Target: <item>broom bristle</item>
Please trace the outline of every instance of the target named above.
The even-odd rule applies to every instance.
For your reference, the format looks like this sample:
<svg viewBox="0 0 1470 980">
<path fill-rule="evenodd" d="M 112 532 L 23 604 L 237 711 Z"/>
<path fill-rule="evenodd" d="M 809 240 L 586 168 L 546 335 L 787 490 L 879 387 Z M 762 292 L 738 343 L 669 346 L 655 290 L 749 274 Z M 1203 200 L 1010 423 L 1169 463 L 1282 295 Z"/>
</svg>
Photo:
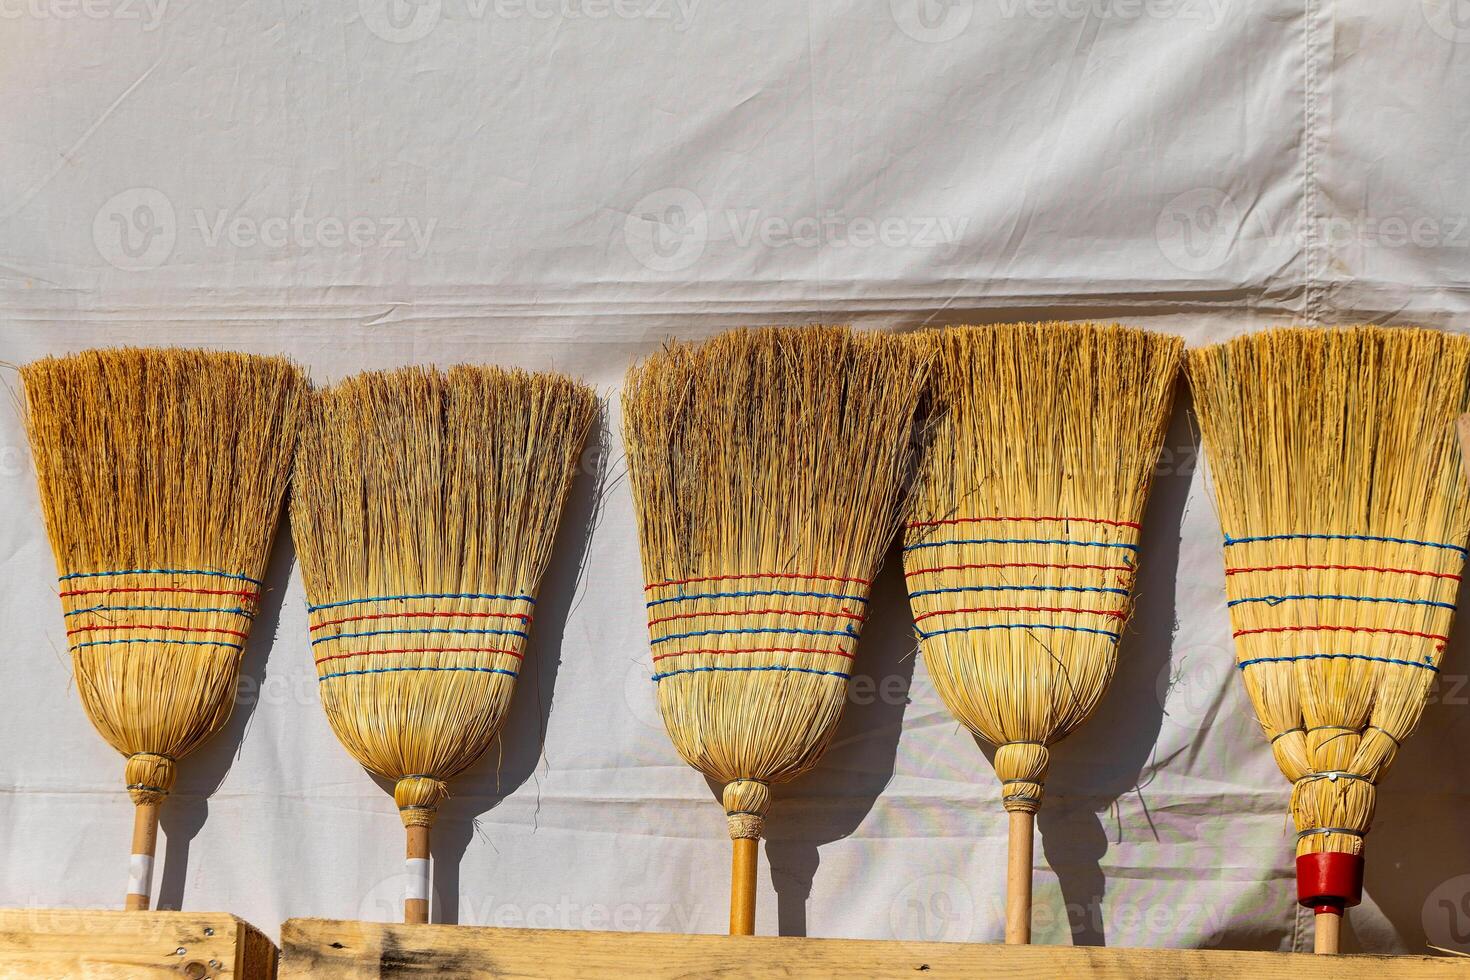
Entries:
<svg viewBox="0 0 1470 980">
<path fill-rule="evenodd" d="M 1191 353 L 1189 371 L 1225 535 L 1226 582 L 1238 667 L 1281 770 L 1294 784 L 1291 807 L 1298 830 L 1298 855 L 1327 852 L 1359 853 L 1372 818 L 1377 782 L 1420 717 L 1448 634 L 1461 572 L 1470 515 L 1455 439 L 1453 420 L 1469 406 L 1470 339 L 1423 330 L 1366 328 L 1273 330 Z"/>
<path fill-rule="evenodd" d="M 560 516 L 598 402 L 590 388 L 563 376 L 460 365 L 449 369 L 411 368 L 353 377 L 310 398 L 293 487 L 291 519 L 308 598 L 313 653 L 325 710 L 335 733 L 352 755 L 371 772 L 396 782 L 395 796 L 406 826 L 428 826 L 448 790 L 443 782 L 473 763 L 491 743 L 505 715 L 532 622 L 536 591 L 550 556 Z"/>
<path fill-rule="evenodd" d="M 658 702 L 670 736 L 684 760 L 723 786 L 732 837 L 758 837 L 772 782 L 792 778 L 813 766 L 829 741 L 841 711 L 870 585 L 896 529 L 911 462 L 915 413 L 926 379 L 926 356 L 898 339 L 816 326 L 733 331 L 701 345 L 674 345 L 630 370 L 624 395 L 624 435 L 638 519 Z"/>
<path fill-rule="evenodd" d="M 283 358 L 177 349 L 116 349 L 43 359 L 22 368 L 27 420 L 45 520 L 61 582 L 61 594 L 78 688 L 88 715 L 107 742 L 129 757 L 126 779 L 135 803 L 157 803 L 174 784 L 176 760 L 225 724 L 231 712 L 240 659 L 255 609 L 287 479 L 306 383 L 300 371 Z"/>
<path fill-rule="evenodd" d="M 906 533 L 905 564 L 915 622 L 936 688 L 952 712 L 976 735 L 998 746 L 995 762 L 1007 810 L 1034 813 L 1041 801 L 1051 744 L 1088 717 L 1105 691 L 1116 666 L 1116 645 L 1129 615 L 1143 509 L 1166 427 L 1183 348 L 1181 339 L 1110 325 L 1037 323 L 957 328 L 924 337 L 938 352 L 934 370 L 937 414 Z"/>
</svg>

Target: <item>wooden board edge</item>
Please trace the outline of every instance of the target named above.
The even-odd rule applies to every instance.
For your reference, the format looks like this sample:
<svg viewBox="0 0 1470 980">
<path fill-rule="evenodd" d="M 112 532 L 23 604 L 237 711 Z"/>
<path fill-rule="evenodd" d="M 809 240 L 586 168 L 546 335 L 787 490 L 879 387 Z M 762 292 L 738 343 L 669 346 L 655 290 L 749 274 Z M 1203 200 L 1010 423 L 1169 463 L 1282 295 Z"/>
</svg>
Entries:
<svg viewBox="0 0 1470 980">
<path fill-rule="evenodd" d="M 1336 957 L 1257 951 L 1108 948 L 1057 946 L 1010 947 L 983 944 L 569 931 L 375 923 L 314 919 L 289 919 L 282 925 L 280 979 L 355 977 L 401 978 L 437 975 L 441 969 L 455 976 L 567 977 L 639 972 L 635 964 L 660 963 L 667 971 L 646 971 L 649 976 L 688 976 L 720 972 L 719 963 L 749 965 L 748 976 L 764 972 L 798 975 L 816 970 L 834 975 L 909 976 L 920 970 L 933 977 L 969 976 L 981 971 L 1006 978 L 1066 976 L 1139 978 L 1240 976 L 1322 980 L 1463 980 L 1467 975 L 1463 959 L 1417 955 L 1358 954 Z"/>
</svg>

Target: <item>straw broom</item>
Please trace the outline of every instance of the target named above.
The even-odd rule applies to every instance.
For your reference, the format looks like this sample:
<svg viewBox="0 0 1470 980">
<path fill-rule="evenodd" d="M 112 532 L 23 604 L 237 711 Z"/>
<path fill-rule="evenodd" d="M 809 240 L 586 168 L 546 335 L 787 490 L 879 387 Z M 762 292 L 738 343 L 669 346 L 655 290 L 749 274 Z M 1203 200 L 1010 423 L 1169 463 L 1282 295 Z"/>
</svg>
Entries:
<svg viewBox="0 0 1470 980">
<path fill-rule="evenodd" d="M 1454 421 L 1470 404 L 1470 339 L 1422 330 L 1364 327 L 1338 330 L 1292 329 L 1270 331 L 1190 353 L 1189 371 L 1225 534 L 1226 582 L 1238 666 L 1278 765 L 1293 785 L 1290 808 L 1297 828 L 1298 901 L 1316 911 L 1316 952 L 1336 952 L 1342 914 L 1361 897 L 1364 838 L 1372 823 L 1377 785 L 1419 719 L 1446 642 L 1464 562 L 1470 509 L 1456 451 Z"/>
<path fill-rule="evenodd" d="M 240 661 L 254 614 L 288 476 L 305 383 L 302 374 L 284 359 L 175 349 L 117 349 L 40 360 L 22 368 L 28 426 L 43 512 L 60 579 L 62 604 L 77 685 L 87 714 L 103 738 L 126 757 L 125 781 L 136 811 L 126 909 L 149 908 L 159 808 L 175 782 L 178 761 L 224 725 L 232 710 Z"/>
<path fill-rule="evenodd" d="M 449 369 L 415 368 L 358 375 L 310 398 L 293 485 L 291 519 L 309 604 L 311 646 L 326 716 L 343 746 L 369 771 L 391 782 L 407 838 L 405 922 L 428 921 L 430 830 L 451 778 L 475 762 L 495 737 L 504 719 L 524 654 L 539 583 L 549 560 L 563 506 L 598 401 L 590 389 L 563 376 L 460 365 Z"/>
<path fill-rule="evenodd" d="M 1184 345 L 1178 338 L 1111 326 L 1046 323 L 957 328 L 916 338 L 937 350 L 934 385 L 937 414 L 906 531 L 905 568 L 919 640 L 941 698 L 975 736 L 997 746 L 994 762 L 1010 824 L 1005 937 L 1010 944 L 1030 942 L 1034 816 L 1041 804 L 1051 745 L 1088 718 L 1112 679 L 1137 569 L 1139 530 L 1153 470 L 1161 447 Z"/>
<path fill-rule="evenodd" d="M 733 331 L 698 346 L 674 345 L 630 370 L 624 396 L 624 434 L 638 519 L 658 704 L 672 741 L 684 760 L 720 785 L 733 845 L 731 934 L 753 934 L 757 848 L 771 798 L 770 784 L 796 777 L 814 766 L 829 742 L 841 713 L 870 585 L 899 521 L 917 405 L 925 382 L 924 358 L 895 338 L 854 334 L 842 327 L 812 327 Z"/>
</svg>

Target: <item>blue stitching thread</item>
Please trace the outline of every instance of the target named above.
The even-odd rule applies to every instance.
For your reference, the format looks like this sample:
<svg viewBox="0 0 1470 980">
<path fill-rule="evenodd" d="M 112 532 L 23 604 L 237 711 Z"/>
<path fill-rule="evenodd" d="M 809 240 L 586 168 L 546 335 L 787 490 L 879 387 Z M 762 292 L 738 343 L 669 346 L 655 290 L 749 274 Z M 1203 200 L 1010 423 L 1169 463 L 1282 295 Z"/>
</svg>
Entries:
<svg viewBox="0 0 1470 980">
<path fill-rule="evenodd" d="M 1224 546 L 1229 546 L 1248 543 L 1298 539 L 1317 540 L 1351 540 L 1414 545 L 1455 551 L 1470 559 L 1470 550 L 1458 545 L 1446 543 L 1385 536 L 1345 534 L 1291 533 L 1287 534 L 1261 535 L 1236 538 L 1226 534 L 1224 538 Z"/>
<path fill-rule="evenodd" d="M 154 611 L 188 613 L 217 613 L 238 615 L 248 619 L 253 619 L 253 613 L 239 607 L 229 608 L 207 607 L 200 608 L 192 607 L 125 606 L 102 605 L 64 612 L 64 618 L 82 614 L 109 611 Z"/>
<path fill-rule="evenodd" d="M 757 597 L 763 596 L 805 597 L 836 599 L 867 603 L 868 599 L 863 596 L 833 593 L 779 590 L 761 590 L 759 591 L 725 592 L 697 594 L 682 594 L 675 596 L 646 602 L 646 607 L 650 608 L 667 603 L 704 599 Z"/>
<path fill-rule="evenodd" d="M 858 634 L 850 630 L 818 630 L 791 628 L 737 628 L 739 629 L 705 630 L 668 635 L 651 640 L 650 645 L 687 638 L 711 635 L 752 634 L 795 634 L 817 636 L 835 636 L 856 639 Z"/>
<path fill-rule="evenodd" d="M 1353 659 L 1416 667 L 1438 673 L 1438 668 L 1432 664 L 1404 660 L 1392 658 L 1353 654 L 1307 654 L 1292 656 L 1256 658 L 1238 663 L 1238 668 L 1243 669 L 1248 666 L 1259 663 L 1280 662 L 1292 662 L 1302 660 L 1329 659 Z"/>
<path fill-rule="evenodd" d="M 331 678 L 366 674 L 406 671 L 467 671 L 500 674 L 515 678 L 518 673 L 498 668 L 492 668 L 465 666 L 403 666 L 399 667 L 364 669 L 336 672 L 320 676 L 319 683 Z"/>
<path fill-rule="evenodd" d="M 316 638 L 311 641 L 312 646 L 331 641 L 352 638 L 370 637 L 380 635 L 423 634 L 488 635 L 512 635 L 528 639 L 528 633 L 517 630 L 495 629 L 427 629 L 381 630 L 340 634 Z"/>
<path fill-rule="evenodd" d="M 1109 587 L 1057 586 L 965 586 L 963 587 L 950 587 L 918 591 L 910 593 L 910 599 L 936 594 L 962 592 L 1023 591 L 1088 592 L 1129 596 L 1129 590 Z"/>
<path fill-rule="evenodd" d="M 197 645 L 219 647 L 224 647 L 237 650 L 243 650 L 243 644 L 209 641 L 157 640 L 149 639 L 111 639 L 113 640 L 89 641 L 75 644 L 70 648 L 74 650 L 99 645 L 147 643 L 153 643 L 167 645 Z"/>
<path fill-rule="evenodd" d="M 205 570 L 185 569 L 134 569 L 130 570 L 88 572 L 80 572 L 59 576 L 58 581 L 62 582 L 85 577 L 114 576 L 142 574 L 161 574 L 209 576 L 244 581 L 262 587 L 264 582 L 241 574 Z"/>
<path fill-rule="evenodd" d="M 1228 601 L 1226 607 L 1255 602 L 1264 602 L 1274 606 L 1286 601 L 1299 600 L 1328 600 L 1381 602 L 1434 607 L 1455 610 L 1454 604 L 1430 600 L 1422 600 L 1391 597 L 1374 597 L 1321 594 L 1247 597 Z"/>
<path fill-rule="evenodd" d="M 851 675 L 842 672 L 818 670 L 809 668 L 775 665 L 771 666 L 727 667 L 706 667 L 686 668 L 653 675 L 652 680 L 657 682 L 665 678 L 681 674 L 700 672 L 731 672 L 772 671 L 795 672 L 839 677 L 845 679 L 850 679 Z"/>
<path fill-rule="evenodd" d="M 362 603 L 417 599 L 475 599 L 518 601 L 526 601 L 534 606 L 536 600 L 533 596 L 521 594 L 511 595 L 483 594 L 450 594 L 437 593 L 431 594 L 396 595 L 353 599 L 307 606 L 308 613 Z"/>
<path fill-rule="evenodd" d="M 1106 636 L 1116 643 L 1121 638 L 1119 634 L 1111 631 L 1073 626 L 1029 623 L 1012 623 L 1010 624 L 1000 624 L 978 625 L 950 628 L 929 632 L 918 630 L 919 638 L 924 639 L 950 633 L 1003 629 L 1043 629 L 1072 631 Z"/>
<path fill-rule="evenodd" d="M 1140 546 L 1136 544 L 1089 541 L 1079 541 L 1064 539 L 1010 539 L 983 538 L 979 539 L 951 539 L 929 542 L 922 542 L 905 546 L 902 551 L 907 552 L 919 549 L 955 545 L 1011 544 L 1032 545 L 1065 545 L 1125 549 L 1137 553 Z"/>
</svg>

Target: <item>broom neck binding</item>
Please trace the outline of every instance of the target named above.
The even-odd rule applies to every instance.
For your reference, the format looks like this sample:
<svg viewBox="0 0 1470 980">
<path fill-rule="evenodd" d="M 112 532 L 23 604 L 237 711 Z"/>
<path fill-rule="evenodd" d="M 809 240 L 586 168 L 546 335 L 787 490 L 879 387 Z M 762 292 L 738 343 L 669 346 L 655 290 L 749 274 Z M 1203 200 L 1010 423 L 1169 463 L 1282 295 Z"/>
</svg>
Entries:
<svg viewBox="0 0 1470 980">
<path fill-rule="evenodd" d="M 394 796 L 404 828 L 422 827 L 429 828 L 435 822 L 439 805 L 449 796 L 447 785 L 443 780 L 429 774 L 412 774 L 398 778 L 395 784 Z"/>
<path fill-rule="evenodd" d="M 729 835 L 732 840 L 760 838 L 771 800 L 770 788 L 767 781 L 755 778 L 741 777 L 732 780 L 723 788 L 722 801 L 726 810 Z"/>
<path fill-rule="evenodd" d="M 125 770 L 125 783 L 131 799 L 138 806 L 152 805 L 156 806 L 164 800 L 171 790 L 176 779 L 177 770 L 176 759 L 167 754 L 143 751 L 128 755 Z"/>
</svg>

